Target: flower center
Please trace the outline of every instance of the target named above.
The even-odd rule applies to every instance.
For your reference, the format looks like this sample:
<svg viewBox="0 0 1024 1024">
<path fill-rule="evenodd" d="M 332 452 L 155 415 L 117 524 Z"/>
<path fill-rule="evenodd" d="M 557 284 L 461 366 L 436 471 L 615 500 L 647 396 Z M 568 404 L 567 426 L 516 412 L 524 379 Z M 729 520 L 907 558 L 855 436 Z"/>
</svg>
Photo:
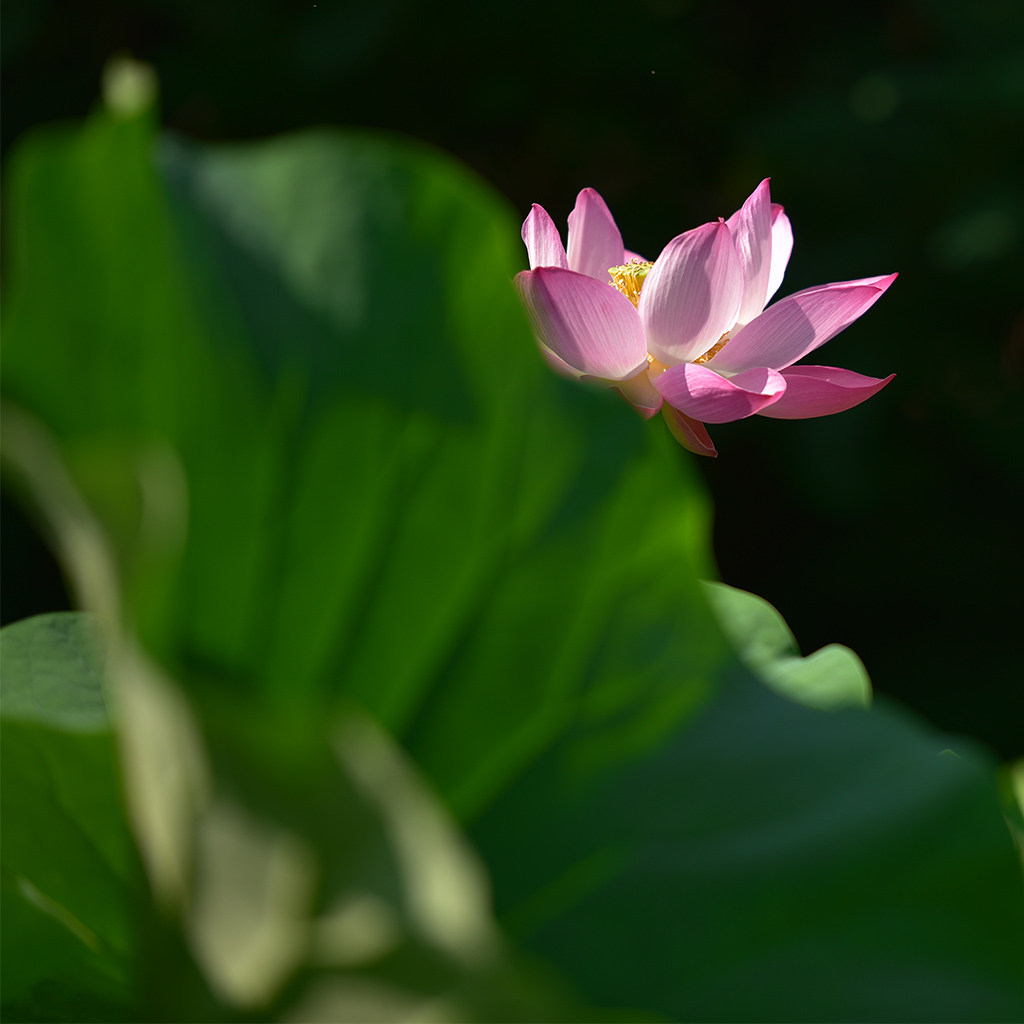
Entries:
<svg viewBox="0 0 1024 1024">
<path fill-rule="evenodd" d="M 628 298 L 634 306 L 638 305 L 641 291 L 646 277 L 655 263 L 634 258 L 623 265 L 609 268 L 608 272 L 611 279 L 609 283 Z M 722 350 L 730 338 L 730 334 L 727 330 L 715 344 L 691 362 L 705 364 Z M 669 368 L 648 353 L 648 373 L 652 380 Z"/>
<path fill-rule="evenodd" d="M 641 289 L 645 278 L 653 266 L 653 262 L 642 261 L 634 258 L 623 265 L 609 268 L 608 273 L 612 279 L 610 283 L 629 299 L 634 306 L 638 305 Z"/>
<path fill-rule="evenodd" d="M 701 365 L 709 360 L 723 349 L 729 339 L 729 332 L 725 332 L 721 337 L 713 346 L 700 356 L 692 361 Z"/>
<path fill-rule="evenodd" d="M 669 366 L 659 361 L 652 354 L 647 354 L 648 368 L 647 373 L 652 381 L 669 369 Z"/>
</svg>

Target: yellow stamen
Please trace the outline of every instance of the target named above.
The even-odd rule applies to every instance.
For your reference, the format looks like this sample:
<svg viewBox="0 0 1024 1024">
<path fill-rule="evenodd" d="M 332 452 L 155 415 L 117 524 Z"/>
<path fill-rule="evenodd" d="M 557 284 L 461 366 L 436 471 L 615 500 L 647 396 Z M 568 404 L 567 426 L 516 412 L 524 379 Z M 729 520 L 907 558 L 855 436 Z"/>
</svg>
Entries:
<svg viewBox="0 0 1024 1024">
<path fill-rule="evenodd" d="M 724 347 L 729 339 L 729 333 L 725 332 L 716 344 L 692 362 L 702 364 L 706 362 L 721 351 Z"/>
<path fill-rule="evenodd" d="M 645 277 L 653 266 L 653 262 L 647 262 L 636 259 L 632 259 L 623 265 L 609 268 L 608 272 L 612 280 L 611 284 L 615 287 L 631 301 L 634 306 L 638 305 L 641 290 Z"/>
<path fill-rule="evenodd" d="M 647 358 L 649 366 L 647 373 L 652 381 L 666 371 L 669 367 L 658 360 L 652 355 L 648 353 Z"/>
</svg>

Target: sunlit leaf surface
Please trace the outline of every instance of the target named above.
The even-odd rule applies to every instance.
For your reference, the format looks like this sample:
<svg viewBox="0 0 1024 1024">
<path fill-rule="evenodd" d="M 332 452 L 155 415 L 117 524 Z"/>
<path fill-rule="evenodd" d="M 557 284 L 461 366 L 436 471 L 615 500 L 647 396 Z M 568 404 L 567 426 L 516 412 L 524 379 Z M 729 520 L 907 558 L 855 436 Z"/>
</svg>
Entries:
<svg viewBox="0 0 1024 1024">
<path fill-rule="evenodd" d="M 801 657 L 796 641 L 782 617 L 774 607 L 757 596 L 717 582 L 707 582 L 705 592 L 721 627 L 743 663 L 766 684 L 777 692 L 807 706 L 829 710 L 841 707 L 868 707 L 871 701 L 871 684 L 864 666 L 850 649 L 838 644 L 831 644 L 806 657 Z"/>
</svg>

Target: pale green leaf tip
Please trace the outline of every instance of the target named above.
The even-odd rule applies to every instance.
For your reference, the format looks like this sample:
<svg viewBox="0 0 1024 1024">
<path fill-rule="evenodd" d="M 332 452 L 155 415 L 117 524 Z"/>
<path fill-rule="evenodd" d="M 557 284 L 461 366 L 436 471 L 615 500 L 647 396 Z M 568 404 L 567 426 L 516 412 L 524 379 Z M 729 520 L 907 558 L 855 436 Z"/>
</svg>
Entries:
<svg viewBox="0 0 1024 1024">
<path fill-rule="evenodd" d="M 839 644 L 832 644 L 802 658 L 794 637 L 783 617 L 771 604 L 758 596 L 718 582 L 704 581 L 705 592 L 719 625 L 740 661 L 769 688 L 794 702 L 820 710 L 870 707 L 872 699 L 870 678 L 863 664 L 853 651 Z"/>
<path fill-rule="evenodd" d="M 104 104 L 112 114 L 125 118 L 136 117 L 150 109 L 155 103 L 158 92 L 158 80 L 154 67 L 123 53 L 114 55 L 105 65 L 102 74 L 102 93 Z"/>
<path fill-rule="evenodd" d="M 868 674 L 858 656 L 850 649 L 838 644 L 831 644 L 805 657 L 784 658 L 764 667 L 759 673 L 766 684 L 785 697 L 809 707 L 828 711 L 849 708 L 868 709 L 872 700 L 872 690 Z"/>
</svg>

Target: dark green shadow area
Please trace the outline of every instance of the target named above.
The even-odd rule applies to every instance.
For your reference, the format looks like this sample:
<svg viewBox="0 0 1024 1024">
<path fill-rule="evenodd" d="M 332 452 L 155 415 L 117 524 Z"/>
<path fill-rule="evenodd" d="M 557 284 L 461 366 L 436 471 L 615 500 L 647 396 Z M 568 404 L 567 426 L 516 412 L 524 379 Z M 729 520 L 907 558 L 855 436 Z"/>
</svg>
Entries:
<svg viewBox="0 0 1024 1024">
<path fill-rule="evenodd" d="M 492 869 L 498 915 L 526 946 L 556 961 L 592 1000 L 603 1005 L 644 1005 L 677 1020 L 1017 1020 L 1024 1008 L 1020 961 L 1024 940 L 1024 897 L 988 758 L 967 741 L 954 742 L 925 729 L 896 708 L 824 713 L 793 705 L 750 680 L 736 676 L 686 730 L 623 769 L 599 777 L 581 776 L 576 765 L 585 736 L 569 736 L 539 761 L 474 824 L 471 833 Z"/>
</svg>

